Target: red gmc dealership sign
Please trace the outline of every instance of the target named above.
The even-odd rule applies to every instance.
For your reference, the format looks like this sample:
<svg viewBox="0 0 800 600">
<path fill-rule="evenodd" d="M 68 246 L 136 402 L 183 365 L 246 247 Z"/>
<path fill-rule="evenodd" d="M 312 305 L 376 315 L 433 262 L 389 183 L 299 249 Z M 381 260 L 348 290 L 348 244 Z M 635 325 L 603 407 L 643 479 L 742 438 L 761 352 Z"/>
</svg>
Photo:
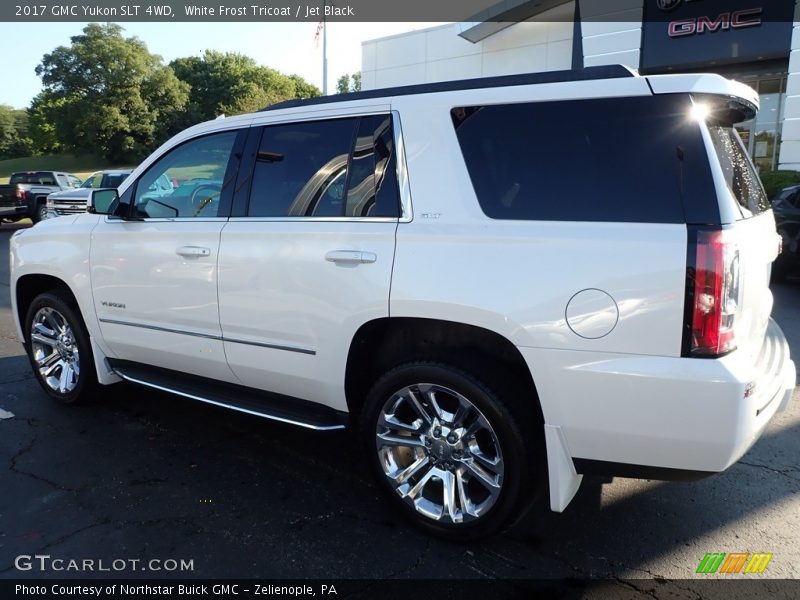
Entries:
<svg viewBox="0 0 800 600">
<path fill-rule="evenodd" d="M 790 50 L 796 0 L 643 0 L 644 11 L 640 67 L 645 72 L 666 72 L 688 68 L 717 68 L 729 64 L 761 63 L 765 61 L 788 61 Z"/>
<path fill-rule="evenodd" d="M 732 29 L 739 29 L 762 25 L 763 7 L 721 13 L 714 20 L 707 16 L 671 21 L 668 25 L 668 35 L 672 38 L 689 36 L 709 32 L 728 31 Z"/>
</svg>

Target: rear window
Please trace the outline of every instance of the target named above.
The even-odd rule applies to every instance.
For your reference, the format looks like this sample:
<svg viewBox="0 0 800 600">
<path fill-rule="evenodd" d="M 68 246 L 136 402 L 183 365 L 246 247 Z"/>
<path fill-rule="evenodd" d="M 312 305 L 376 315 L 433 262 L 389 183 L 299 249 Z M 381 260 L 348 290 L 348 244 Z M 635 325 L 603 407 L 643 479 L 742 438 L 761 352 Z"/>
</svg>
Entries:
<svg viewBox="0 0 800 600">
<path fill-rule="evenodd" d="M 456 107 L 451 113 L 460 146 L 477 198 L 484 213 L 494 219 L 680 223 L 720 219 L 700 126 L 689 117 L 690 99 L 684 95 Z"/>
<path fill-rule="evenodd" d="M 104 187 L 111 188 L 116 188 L 129 176 L 126 174 L 111 174 L 107 175 L 104 183 Z"/>
<path fill-rule="evenodd" d="M 745 148 L 737 131 L 731 127 L 709 124 L 709 130 L 716 155 L 719 161 L 726 184 L 739 206 L 739 210 L 743 218 L 748 218 L 770 209 L 770 203 L 752 162 Z"/>
<path fill-rule="evenodd" d="M 23 184 L 46 185 L 56 185 L 55 179 L 52 172 L 28 172 L 24 173 L 13 173 L 9 181 L 10 184 Z"/>
</svg>

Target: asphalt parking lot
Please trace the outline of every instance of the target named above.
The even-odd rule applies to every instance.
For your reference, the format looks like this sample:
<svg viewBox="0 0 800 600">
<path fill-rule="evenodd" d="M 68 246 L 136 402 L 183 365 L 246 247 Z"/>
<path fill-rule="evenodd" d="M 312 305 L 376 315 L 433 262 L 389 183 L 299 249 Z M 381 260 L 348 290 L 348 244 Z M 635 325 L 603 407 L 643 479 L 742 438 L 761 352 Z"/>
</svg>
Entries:
<svg viewBox="0 0 800 600">
<path fill-rule="evenodd" d="M 696 568 L 706 552 L 767 552 L 775 555 L 761 578 L 800 578 L 800 397 L 797 391 L 788 411 L 777 416 L 756 446 L 727 472 L 693 484 L 616 479 L 609 485 L 587 479 L 570 507 L 562 514 L 546 513 L 527 536 L 502 536 L 470 547 L 440 542 L 406 526 L 378 496 L 347 433 L 316 434 L 125 385 L 110 387 L 106 401 L 86 407 L 66 408 L 55 405 L 39 390 L 16 338 L 10 313 L 7 252 L 11 226 L 0 227 L 0 408 L 15 414 L 0 425 L 0 577 L 76 576 L 69 573 L 17 571 L 13 559 L 20 554 L 46 554 L 61 558 L 192 559 L 193 572 L 121 572 L 119 576 L 233 578 L 478 578 L 503 579 L 595 577 L 613 579 L 627 594 L 667 598 L 693 597 Z M 789 338 L 794 356 L 800 358 L 800 278 L 775 287 L 775 316 Z"/>
</svg>

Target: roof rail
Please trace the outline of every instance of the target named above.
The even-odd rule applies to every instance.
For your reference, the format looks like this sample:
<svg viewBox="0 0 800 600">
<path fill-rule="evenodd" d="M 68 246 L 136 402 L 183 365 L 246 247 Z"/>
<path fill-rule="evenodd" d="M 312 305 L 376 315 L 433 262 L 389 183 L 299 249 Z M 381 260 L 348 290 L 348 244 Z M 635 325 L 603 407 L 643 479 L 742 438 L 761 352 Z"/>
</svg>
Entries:
<svg viewBox="0 0 800 600">
<path fill-rule="evenodd" d="M 580 69 L 498 76 L 429 83 L 338 94 L 305 99 L 295 99 L 283 101 L 261 109 L 265 111 L 367 99 L 472 89 L 564 82 L 635 77 L 637 73 L 628 67 L 621 65 L 587 67 Z"/>
</svg>

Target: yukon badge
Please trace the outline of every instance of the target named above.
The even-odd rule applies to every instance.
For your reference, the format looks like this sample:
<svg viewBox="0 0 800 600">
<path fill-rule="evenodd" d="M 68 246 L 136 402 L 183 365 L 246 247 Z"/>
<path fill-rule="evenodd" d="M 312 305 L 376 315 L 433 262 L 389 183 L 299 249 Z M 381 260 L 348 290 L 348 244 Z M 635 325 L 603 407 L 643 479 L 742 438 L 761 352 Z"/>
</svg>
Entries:
<svg viewBox="0 0 800 600">
<path fill-rule="evenodd" d="M 107 301 L 101 301 L 101 304 L 103 307 L 125 309 L 126 307 L 125 303 L 120 303 Z"/>
</svg>

